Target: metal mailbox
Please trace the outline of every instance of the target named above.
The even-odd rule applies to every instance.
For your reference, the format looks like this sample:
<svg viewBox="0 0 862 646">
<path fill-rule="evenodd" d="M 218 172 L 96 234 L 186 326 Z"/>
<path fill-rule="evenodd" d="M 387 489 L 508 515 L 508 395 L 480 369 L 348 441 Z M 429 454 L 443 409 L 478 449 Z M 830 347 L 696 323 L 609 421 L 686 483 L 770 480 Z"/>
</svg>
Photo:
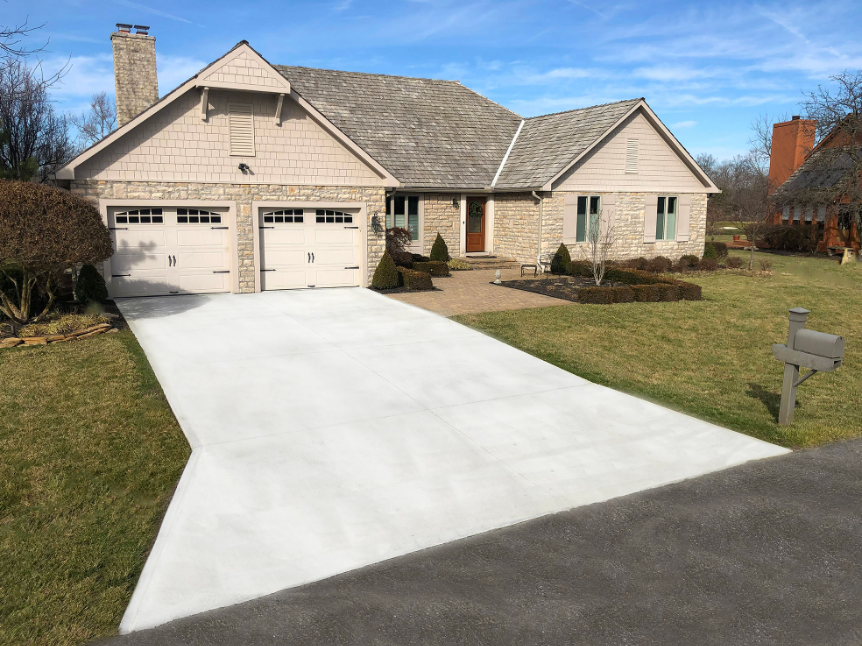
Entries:
<svg viewBox="0 0 862 646">
<path fill-rule="evenodd" d="M 845 347 L 845 342 L 843 337 L 805 329 L 805 325 L 809 311 L 803 308 L 794 308 L 790 310 L 788 340 L 787 344 L 776 344 L 771 347 L 775 358 L 785 363 L 785 368 L 779 413 L 779 424 L 792 424 L 798 386 L 818 372 L 832 372 L 842 365 Z M 799 379 L 799 369 L 803 365 L 811 370 Z"/>
</svg>

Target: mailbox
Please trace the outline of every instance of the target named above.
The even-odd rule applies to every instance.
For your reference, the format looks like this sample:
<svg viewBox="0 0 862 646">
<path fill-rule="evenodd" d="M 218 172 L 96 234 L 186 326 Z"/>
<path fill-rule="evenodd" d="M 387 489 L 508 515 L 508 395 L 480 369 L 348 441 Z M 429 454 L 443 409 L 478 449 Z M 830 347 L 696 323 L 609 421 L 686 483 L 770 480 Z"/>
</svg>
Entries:
<svg viewBox="0 0 862 646">
<path fill-rule="evenodd" d="M 794 342 L 794 349 L 798 351 L 827 358 L 839 360 L 843 358 L 845 341 L 843 337 L 819 332 L 807 329 L 801 329 L 796 334 Z"/>
<path fill-rule="evenodd" d="M 799 385 L 818 372 L 832 372 L 842 365 L 845 347 L 845 342 L 843 337 L 805 329 L 805 325 L 809 311 L 803 308 L 792 308 L 790 312 L 790 323 L 787 344 L 774 344 L 772 350 L 775 358 L 786 363 L 779 412 L 779 424 L 792 424 L 797 389 Z M 799 379 L 799 369 L 801 365 L 811 370 L 803 377 Z"/>
</svg>

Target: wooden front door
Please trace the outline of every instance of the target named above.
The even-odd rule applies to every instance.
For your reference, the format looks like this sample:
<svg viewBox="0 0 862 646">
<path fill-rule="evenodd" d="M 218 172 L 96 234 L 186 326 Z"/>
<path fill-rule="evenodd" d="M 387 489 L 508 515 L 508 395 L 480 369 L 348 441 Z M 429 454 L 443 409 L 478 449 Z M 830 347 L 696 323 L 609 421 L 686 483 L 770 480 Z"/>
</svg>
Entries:
<svg viewBox="0 0 862 646">
<path fill-rule="evenodd" d="M 485 197 L 478 197 L 476 198 L 468 198 L 467 203 L 467 219 L 466 252 L 483 252 L 485 249 Z"/>
</svg>

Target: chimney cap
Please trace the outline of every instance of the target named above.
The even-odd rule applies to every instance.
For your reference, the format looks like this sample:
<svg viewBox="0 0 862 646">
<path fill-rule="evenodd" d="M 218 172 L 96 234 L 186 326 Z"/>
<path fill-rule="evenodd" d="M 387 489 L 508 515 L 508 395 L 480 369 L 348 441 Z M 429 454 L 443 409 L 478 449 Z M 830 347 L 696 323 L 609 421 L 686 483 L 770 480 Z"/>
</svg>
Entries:
<svg viewBox="0 0 862 646">
<path fill-rule="evenodd" d="M 791 117 L 791 120 L 800 120 L 800 116 L 799 115 L 795 115 Z"/>
<path fill-rule="evenodd" d="M 138 25 L 134 25 L 135 30 L 136 28 L 136 33 L 144 35 L 147 35 L 150 27 L 148 26 Z"/>
<path fill-rule="evenodd" d="M 117 22 L 116 26 L 119 31 L 124 32 L 128 32 L 133 26 L 132 24 L 118 23 Z"/>
</svg>

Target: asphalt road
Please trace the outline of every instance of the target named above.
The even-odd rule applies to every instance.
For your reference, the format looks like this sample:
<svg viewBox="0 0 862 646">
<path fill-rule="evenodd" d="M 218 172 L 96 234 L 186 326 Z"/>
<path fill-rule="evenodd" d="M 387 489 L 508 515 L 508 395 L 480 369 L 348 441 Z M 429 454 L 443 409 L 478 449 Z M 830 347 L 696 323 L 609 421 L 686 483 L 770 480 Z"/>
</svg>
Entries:
<svg viewBox="0 0 862 646">
<path fill-rule="evenodd" d="M 647 645 L 820 644 L 834 646 L 862 644 L 862 439 L 740 466 L 672 485 L 546 517 L 427 550 L 313 584 L 103 642 L 106 646 L 289 645 L 293 646 L 474 645 Z"/>
</svg>

